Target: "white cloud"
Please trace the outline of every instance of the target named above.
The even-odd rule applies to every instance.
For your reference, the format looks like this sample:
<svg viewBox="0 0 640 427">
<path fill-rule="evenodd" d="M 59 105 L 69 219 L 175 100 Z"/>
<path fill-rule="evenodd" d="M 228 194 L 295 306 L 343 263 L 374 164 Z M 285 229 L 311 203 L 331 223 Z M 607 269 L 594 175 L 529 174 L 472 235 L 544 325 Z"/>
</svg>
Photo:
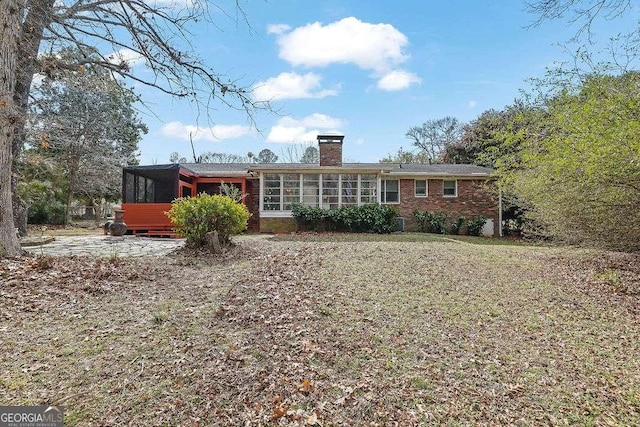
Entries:
<svg viewBox="0 0 640 427">
<path fill-rule="evenodd" d="M 285 24 L 271 24 L 273 25 L 268 25 L 267 29 L 267 33 L 270 34 L 281 34 L 290 30 L 291 28 L 289 25 Z"/>
<path fill-rule="evenodd" d="M 143 0 L 148 4 L 154 7 L 163 7 L 175 9 L 182 8 L 189 8 L 194 6 L 194 0 Z"/>
<path fill-rule="evenodd" d="M 125 62 L 131 67 L 144 64 L 145 60 L 144 56 L 130 49 L 125 48 L 115 52 L 107 56 L 108 61 L 115 64 L 120 64 L 121 62 Z"/>
<path fill-rule="evenodd" d="M 469 100 L 471 101 L 468 101 L 467 106 L 468 109 L 473 109 L 477 105 L 477 101 L 473 100 Z"/>
<path fill-rule="evenodd" d="M 365 70 L 372 70 L 379 75 L 383 75 L 393 69 L 409 57 L 402 51 L 408 42 L 407 37 L 390 24 L 374 24 L 363 22 L 354 17 L 349 17 L 327 25 L 316 22 L 288 31 L 283 26 L 273 26 L 280 30 L 277 41 L 280 47 L 279 57 L 295 66 L 321 67 L 336 63 L 352 63 Z"/>
<path fill-rule="evenodd" d="M 385 75 L 378 81 L 377 86 L 379 89 L 387 91 L 396 91 L 405 89 L 409 87 L 413 84 L 418 84 L 422 81 L 418 76 L 413 73 L 408 72 L 401 70 L 395 70 L 390 72 Z"/>
<path fill-rule="evenodd" d="M 276 125 L 272 127 L 267 138 L 267 142 L 282 143 L 296 143 L 315 142 L 319 133 L 341 133 L 338 129 L 343 126 L 342 120 L 319 113 L 315 113 L 298 120 L 288 117 L 281 118 Z"/>
<path fill-rule="evenodd" d="M 254 86 L 252 95 L 254 99 L 264 101 L 282 99 L 319 98 L 323 98 L 327 96 L 336 96 L 338 91 L 330 89 L 320 89 L 321 76 L 314 73 L 309 73 L 302 75 L 295 73 L 281 73 L 280 75 L 258 83 Z"/>
<path fill-rule="evenodd" d="M 194 125 L 186 125 L 178 121 L 168 123 L 161 128 L 161 134 L 167 137 L 175 138 L 187 141 L 191 138 L 195 141 L 205 140 L 215 142 L 242 137 L 250 133 L 252 129 L 248 126 L 234 125 L 216 125 L 212 127 L 201 127 Z"/>
</svg>

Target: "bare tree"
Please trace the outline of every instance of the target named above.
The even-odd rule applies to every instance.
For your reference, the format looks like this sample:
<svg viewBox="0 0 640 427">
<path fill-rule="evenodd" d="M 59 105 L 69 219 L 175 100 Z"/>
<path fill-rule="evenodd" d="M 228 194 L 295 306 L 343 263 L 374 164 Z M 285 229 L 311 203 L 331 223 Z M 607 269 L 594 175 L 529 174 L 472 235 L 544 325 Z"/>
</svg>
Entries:
<svg viewBox="0 0 640 427">
<path fill-rule="evenodd" d="M 527 11 L 538 16 L 532 25 L 538 25 L 547 20 L 562 19 L 566 17 L 571 24 L 579 24 L 580 26 L 576 35 L 578 37 L 586 33 L 587 37 L 592 35 L 591 30 L 595 20 L 599 17 L 609 20 L 615 19 L 620 17 L 626 13 L 633 10 L 632 0 L 536 0 L 538 1 L 527 2 Z"/>
<path fill-rule="evenodd" d="M 214 99 L 225 106 L 246 112 L 251 121 L 256 108 L 269 108 L 268 103 L 254 101 L 246 89 L 237 81 L 226 77 L 208 66 L 194 54 L 188 31 L 189 24 L 202 21 L 212 22 L 208 7 L 223 9 L 210 0 L 191 0 L 182 8 L 158 7 L 160 3 L 143 0 L 2 0 L 0 8 L 0 40 L 2 87 L 3 112 L 0 137 L 0 203 L 5 211 L 10 204 L 4 197 L 5 187 L 10 185 L 11 175 L 7 160 L 16 174 L 17 162 L 24 144 L 24 121 L 20 120 L 27 108 L 31 84 L 36 73 L 48 74 L 59 68 L 74 70 L 91 63 L 117 74 L 177 97 L 191 97 L 199 106 L 208 107 Z M 67 61 L 54 56 L 40 57 L 39 52 L 55 52 L 70 46 L 80 50 L 100 47 L 97 57 L 90 56 L 74 61 Z M 16 238 L 9 238 L 14 229 L 13 223 L 5 218 L 0 222 L 0 251 L 16 254 L 19 248 Z M 136 74 L 127 59 L 133 56 L 143 59 L 150 73 Z M 246 20 L 244 13 L 236 2 L 236 16 Z M 9 190 L 15 194 L 15 181 Z"/>
<path fill-rule="evenodd" d="M 294 144 L 288 145 L 281 150 L 281 158 L 284 163 L 308 163 L 310 164 L 319 162 L 319 152 L 316 145 L 309 143 L 302 143 L 300 144 Z"/>
<path fill-rule="evenodd" d="M 412 142 L 414 146 L 424 151 L 427 155 L 430 162 L 441 162 L 444 150 L 447 145 L 453 144 L 459 140 L 462 134 L 462 124 L 455 118 L 448 116 L 440 119 L 429 119 L 420 126 L 415 126 L 409 129 L 406 135 Z"/>
<path fill-rule="evenodd" d="M 527 2 L 527 11 L 537 16 L 531 26 L 538 26 L 549 20 L 566 19 L 569 24 L 578 26 L 576 32 L 572 39 L 573 43 L 586 40 L 589 44 L 593 42 L 593 27 L 598 20 L 610 21 L 623 18 L 626 14 L 634 14 L 637 9 L 637 1 L 625 0 L 536 0 Z M 630 64 L 636 61 L 640 53 L 640 21 L 627 31 L 616 29 L 616 34 L 611 34 L 608 50 L 612 57 L 613 64 L 622 71 L 627 71 Z M 587 54 L 584 48 L 577 50 L 576 56 L 581 60 Z"/>
<path fill-rule="evenodd" d="M 236 154 L 224 153 L 208 152 L 204 152 L 196 158 L 196 163 L 247 163 L 247 158 L 244 156 Z"/>
</svg>

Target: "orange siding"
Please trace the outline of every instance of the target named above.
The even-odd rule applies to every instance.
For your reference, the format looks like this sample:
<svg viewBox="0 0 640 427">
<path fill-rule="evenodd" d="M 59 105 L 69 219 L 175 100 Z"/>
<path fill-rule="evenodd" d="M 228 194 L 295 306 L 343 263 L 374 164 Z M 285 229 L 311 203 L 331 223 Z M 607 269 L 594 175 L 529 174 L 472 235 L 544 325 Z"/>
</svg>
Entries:
<svg viewBox="0 0 640 427">
<path fill-rule="evenodd" d="M 170 210 L 172 205 L 171 203 L 123 203 L 122 208 L 124 211 L 124 220 L 128 229 L 134 232 L 138 230 L 144 230 L 148 231 L 157 230 L 170 230 L 172 225 L 169 219 L 163 212 Z"/>
</svg>

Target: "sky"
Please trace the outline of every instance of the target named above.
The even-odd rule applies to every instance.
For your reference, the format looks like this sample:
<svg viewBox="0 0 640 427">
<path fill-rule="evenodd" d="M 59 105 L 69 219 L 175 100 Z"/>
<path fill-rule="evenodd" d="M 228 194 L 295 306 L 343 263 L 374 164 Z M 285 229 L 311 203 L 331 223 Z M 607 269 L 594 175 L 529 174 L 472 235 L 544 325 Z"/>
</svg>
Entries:
<svg viewBox="0 0 640 427">
<path fill-rule="evenodd" d="M 140 117 L 150 128 L 139 145 L 141 164 L 167 164 L 173 151 L 191 160 L 190 134 L 196 153 L 215 152 L 244 155 L 267 148 L 283 159 L 290 150 L 315 141 L 317 133 L 339 133 L 344 135 L 343 159 L 350 162 L 375 162 L 401 149 L 412 150 L 411 142 L 404 136 L 411 126 L 419 126 L 426 120 L 452 116 L 463 122 L 471 121 L 487 109 L 500 109 L 513 102 L 528 85 L 527 79 L 544 75 L 546 68 L 571 60 L 573 46 L 565 44 L 578 29 L 561 19 L 530 28 L 536 17 L 526 12 L 524 2 L 519 0 L 489 0 L 409 1 L 320 0 L 310 1 L 282 0 L 239 0 L 247 19 L 236 19 L 233 1 L 226 7 L 227 15 L 213 11 L 214 24 L 199 23 L 190 28 L 193 48 L 203 61 L 224 76 L 252 89 L 254 100 L 270 100 L 275 112 L 257 112 L 254 127 L 243 113 L 215 103 L 208 111 L 199 113 L 188 101 L 173 99 L 149 88 L 135 87 L 147 104 Z M 640 10 L 637 6 L 625 19 L 601 22 L 596 28 L 594 39 L 604 41 L 625 25 L 638 25 Z M 168 5 L 189 0 L 154 0 Z"/>
</svg>

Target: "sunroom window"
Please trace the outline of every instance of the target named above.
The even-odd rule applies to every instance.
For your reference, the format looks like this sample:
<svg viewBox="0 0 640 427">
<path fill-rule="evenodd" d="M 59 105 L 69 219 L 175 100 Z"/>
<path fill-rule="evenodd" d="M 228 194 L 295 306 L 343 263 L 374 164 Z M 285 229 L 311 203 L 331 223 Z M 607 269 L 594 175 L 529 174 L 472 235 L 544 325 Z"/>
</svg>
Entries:
<svg viewBox="0 0 640 427">
<path fill-rule="evenodd" d="M 291 210 L 291 205 L 295 203 L 300 203 L 300 174 L 282 174 L 283 180 L 283 206 L 284 210 Z"/>
<path fill-rule="evenodd" d="M 263 174 L 262 185 L 263 201 L 262 210 L 267 211 L 291 211 L 293 203 L 299 203 L 309 206 L 319 207 L 327 209 L 336 209 L 342 206 L 354 206 L 377 202 L 378 176 L 374 174 L 274 174 Z M 390 184 L 390 192 L 396 191 L 395 200 L 398 200 L 398 183 L 396 179 L 394 191 L 391 187 L 395 184 Z M 392 200 L 394 196 L 390 195 L 388 200 Z"/>
<path fill-rule="evenodd" d="M 263 203 L 264 210 L 281 210 L 281 189 L 282 191 L 281 174 L 266 174 L 263 181 L 264 191 L 264 205 Z"/>
</svg>

